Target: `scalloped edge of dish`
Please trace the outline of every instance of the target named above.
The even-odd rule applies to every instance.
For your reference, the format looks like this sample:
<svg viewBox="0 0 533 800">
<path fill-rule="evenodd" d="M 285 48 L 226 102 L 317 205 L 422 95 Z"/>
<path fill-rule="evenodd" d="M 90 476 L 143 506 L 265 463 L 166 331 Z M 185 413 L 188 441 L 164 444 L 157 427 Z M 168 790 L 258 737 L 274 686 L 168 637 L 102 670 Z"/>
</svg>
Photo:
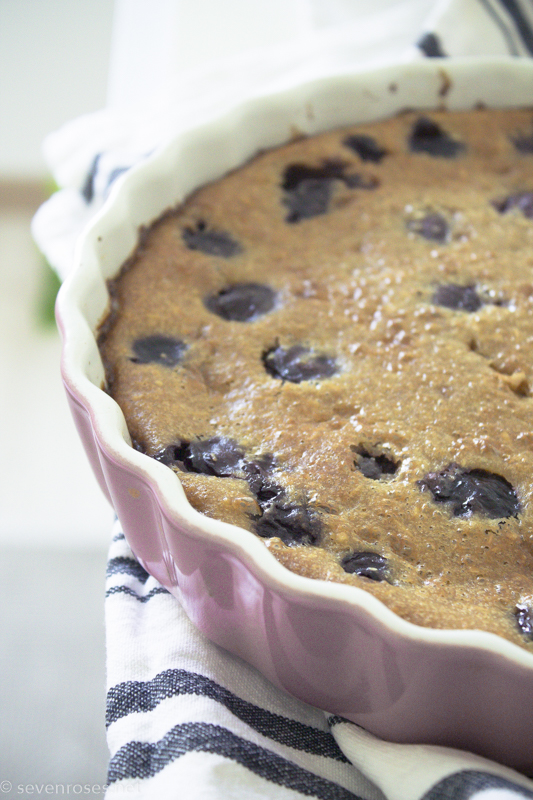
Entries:
<svg viewBox="0 0 533 800">
<path fill-rule="evenodd" d="M 80 432 L 100 484 L 117 509 L 122 504 L 109 473 L 111 462 L 126 476 L 120 492 L 129 492 L 128 504 L 135 500 L 136 492 L 148 492 L 164 517 L 181 529 L 193 533 L 207 545 L 220 547 L 246 565 L 265 587 L 307 604 L 314 602 L 344 613 L 354 611 L 388 634 L 423 646 L 429 658 L 432 651 L 483 653 L 503 669 L 529 673 L 533 688 L 533 655 L 501 637 L 474 629 L 456 630 L 423 628 L 403 620 L 363 589 L 300 577 L 281 566 L 260 540 L 244 530 L 206 517 L 190 507 L 177 476 L 165 466 L 132 449 L 124 418 L 116 403 L 102 390 L 104 374 L 93 332 L 102 318 L 109 303 L 104 279 L 111 277 L 134 250 L 140 228 L 185 199 L 196 187 L 215 179 L 249 159 L 258 150 L 288 142 L 296 130 L 304 134 L 390 116 L 406 108 L 471 108 L 482 103 L 490 107 L 533 105 L 533 64 L 528 60 L 498 59 L 439 60 L 390 65 L 381 69 L 315 78 L 302 84 L 279 86 L 273 94 L 245 99 L 211 119 L 199 120 L 119 179 L 106 202 L 80 238 L 76 251 L 75 268 L 60 291 L 57 304 L 57 317 L 63 339 L 62 374 Z M 164 553 L 157 568 L 143 554 L 143 543 L 130 540 L 131 547 L 150 572 L 190 606 L 176 582 L 165 534 L 160 532 Z M 512 89 L 501 103 L 502 92 L 512 78 Z M 482 88 L 472 78 L 484 74 Z M 86 416 L 94 441 L 88 440 Z"/>
</svg>

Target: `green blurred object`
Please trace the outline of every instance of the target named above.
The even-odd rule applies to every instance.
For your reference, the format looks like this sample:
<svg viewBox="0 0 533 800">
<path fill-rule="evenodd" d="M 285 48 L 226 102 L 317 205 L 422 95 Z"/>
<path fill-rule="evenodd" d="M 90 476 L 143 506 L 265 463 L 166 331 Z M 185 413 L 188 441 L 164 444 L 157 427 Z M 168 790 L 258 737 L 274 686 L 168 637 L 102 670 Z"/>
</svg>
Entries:
<svg viewBox="0 0 533 800">
<path fill-rule="evenodd" d="M 47 261 L 43 257 L 42 262 L 40 291 L 38 295 L 37 308 L 37 318 L 39 326 L 48 329 L 56 327 L 54 310 L 57 294 L 61 284 L 60 280 L 57 274 Z M 51 176 L 46 182 L 45 187 L 46 193 L 49 197 L 59 190 L 59 186 Z"/>
<path fill-rule="evenodd" d="M 47 328 L 55 328 L 55 317 L 54 310 L 56 298 L 61 284 L 60 280 L 57 274 L 44 258 L 42 261 L 41 280 L 40 290 L 38 295 L 37 312 L 37 317 L 40 327 Z"/>
</svg>

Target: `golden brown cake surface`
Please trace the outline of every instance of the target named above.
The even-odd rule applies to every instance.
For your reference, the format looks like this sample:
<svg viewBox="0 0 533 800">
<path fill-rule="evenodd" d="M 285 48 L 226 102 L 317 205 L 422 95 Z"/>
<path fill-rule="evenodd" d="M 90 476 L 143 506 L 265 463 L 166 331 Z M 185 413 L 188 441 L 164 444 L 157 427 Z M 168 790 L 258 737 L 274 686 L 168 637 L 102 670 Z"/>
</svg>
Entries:
<svg viewBox="0 0 533 800">
<path fill-rule="evenodd" d="M 533 651 L 533 341 L 533 112 L 479 110 L 459 113 L 405 114 L 391 120 L 302 139 L 264 154 L 219 181 L 196 192 L 182 207 L 165 215 L 145 233 L 135 254 L 112 284 L 113 310 L 101 329 L 100 343 L 108 378 L 108 390 L 123 409 L 132 438 L 142 451 L 165 462 L 179 474 L 190 502 L 197 510 L 257 533 L 280 562 L 298 574 L 363 587 L 412 623 L 439 628 L 477 628 L 495 632 Z"/>
</svg>

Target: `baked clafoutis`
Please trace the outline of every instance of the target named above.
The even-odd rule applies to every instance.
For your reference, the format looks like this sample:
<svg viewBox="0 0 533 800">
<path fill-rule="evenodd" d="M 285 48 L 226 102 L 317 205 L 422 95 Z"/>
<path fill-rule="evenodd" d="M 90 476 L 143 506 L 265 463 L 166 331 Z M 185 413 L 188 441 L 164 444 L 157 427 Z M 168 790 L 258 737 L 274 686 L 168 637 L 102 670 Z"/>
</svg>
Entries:
<svg viewBox="0 0 533 800">
<path fill-rule="evenodd" d="M 123 409 L 134 447 L 178 473 L 191 506 L 204 514 L 248 530 L 288 569 L 307 577 L 365 588 L 401 617 L 423 627 L 489 630 L 533 652 L 533 127 L 533 110 L 405 113 L 388 120 L 294 140 L 283 147 L 261 153 L 246 165 L 205 187 L 141 232 L 138 247 L 110 285 L 111 307 L 98 332 L 106 373 L 106 389 Z"/>
</svg>

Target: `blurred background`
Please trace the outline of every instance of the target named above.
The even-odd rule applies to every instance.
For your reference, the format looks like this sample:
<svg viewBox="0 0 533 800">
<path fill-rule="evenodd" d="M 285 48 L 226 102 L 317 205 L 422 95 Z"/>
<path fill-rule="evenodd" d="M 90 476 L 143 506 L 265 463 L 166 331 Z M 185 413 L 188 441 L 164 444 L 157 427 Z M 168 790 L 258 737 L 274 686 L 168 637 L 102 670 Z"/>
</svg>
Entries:
<svg viewBox="0 0 533 800">
<path fill-rule="evenodd" d="M 32 242 L 29 227 L 32 215 L 53 186 L 40 148 L 45 135 L 69 120 L 103 107 L 106 102 L 114 6 L 113 0 L 0 0 L 0 366 L 1 469 L 0 494 L 0 614 L 2 635 L 0 646 L 0 779 L 14 783 L 105 783 L 107 756 L 104 725 L 105 691 L 105 659 L 103 609 L 105 565 L 113 514 L 95 483 L 70 418 L 59 374 L 60 343 L 52 312 L 57 281 Z"/>
</svg>

